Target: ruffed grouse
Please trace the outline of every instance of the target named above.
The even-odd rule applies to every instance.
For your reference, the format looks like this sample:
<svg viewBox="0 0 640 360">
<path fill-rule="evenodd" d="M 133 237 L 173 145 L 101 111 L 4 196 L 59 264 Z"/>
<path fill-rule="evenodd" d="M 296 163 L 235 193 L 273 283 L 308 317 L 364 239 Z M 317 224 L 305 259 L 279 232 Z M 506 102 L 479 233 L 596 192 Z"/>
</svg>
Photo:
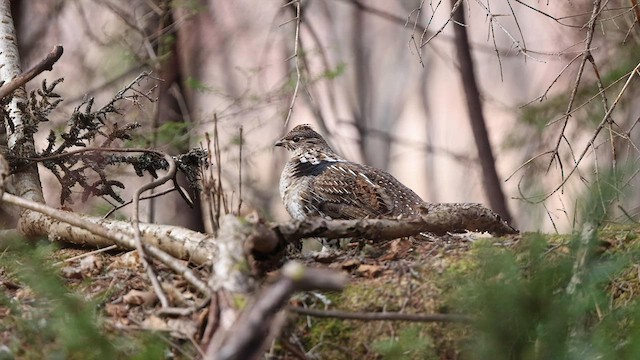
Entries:
<svg viewBox="0 0 640 360">
<path fill-rule="evenodd" d="M 274 145 L 282 146 L 293 153 L 282 173 L 279 186 L 281 197 L 288 212 L 294 219 L 304 219 L 308 217 L 317 216 L 333 219 L 348 219 L 406 217 L 417 215 L 419 205 L 423 204 L 423 200 L 411 190 L 385 171 L 373 167 L 352 162 L 344 159 L 333 151 L 324 139 L 308 125 L 298 125 Z"/>
</svg>

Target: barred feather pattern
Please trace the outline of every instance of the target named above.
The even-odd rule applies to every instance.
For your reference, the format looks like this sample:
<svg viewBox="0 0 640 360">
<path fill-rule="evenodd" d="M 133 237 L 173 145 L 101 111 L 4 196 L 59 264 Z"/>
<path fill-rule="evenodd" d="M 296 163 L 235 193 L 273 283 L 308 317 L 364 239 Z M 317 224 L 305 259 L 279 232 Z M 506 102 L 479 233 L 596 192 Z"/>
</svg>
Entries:
<svg viewBox="0 0 640 360">
<path fill-rule="evenodd" d="M 385 171 L 369 166 L 348 161 L 336 154 L 321 136 L 306 125 L 298 125 L 275 144 L 292 151 L 292 156 L 285 166 L 280 179 L 280 193 L 284 204 L 289 214 L 296 219 L 319 216 L 329 219 L 350 219 L 410 217 L 418 215 L 418 208 L 424 201 L 414 192 Z"/>
</svg>

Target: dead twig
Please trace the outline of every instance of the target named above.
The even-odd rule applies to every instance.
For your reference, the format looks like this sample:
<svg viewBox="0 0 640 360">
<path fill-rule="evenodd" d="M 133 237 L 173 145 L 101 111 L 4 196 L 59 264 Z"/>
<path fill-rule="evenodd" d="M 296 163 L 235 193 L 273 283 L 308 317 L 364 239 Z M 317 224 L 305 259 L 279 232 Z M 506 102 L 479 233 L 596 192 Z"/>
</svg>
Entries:
<svg viewBox="0 0 640 360">
<path fill-rule="evenodd" d="M 285 265 L 282 270 L 282 275 L 278 281 L 265 289 L 256 298 L 256 302 L 245 310 L 240 316 L 233 327 L 229 329 L 225 335 L 225 340 L 221 347 L 213 340 L 209 345 L 205 359 L 229 360 L 234 359 L 252 359 L 261 354 L 268 342 L 279 329 L 274 329 L 273 323 L 277 318 L 278 313 L 283 309 L 290 296 L 297 291 L 309 291 L 313 290 L 336 291 L 341 290 L 346 284 L 347 280 L 346 276 L 340 273 L 324 269 L 305 268 L 301 263 L 291 262 Z"/>
<path fill-rule="evenodd" d="M 333 318 L 353 320 L 374 321 L 397 321 L 420 322 L 470 323 L 472 318 L 464 315 L 450 314 L 416 314 L 396 313 L 382 312 L 378 313 L 372 312 L 354 312 L 334 310 L 322 310 L 305 308 L 297 306 L 288 306 L 286 309 L 291 312 L 301 315 L 324 318 Z"/>
<path fill-rule="evenodd" d="M 640 63 L 638 63 L 627 79 L 627 80 L 608 110 L 607 110 L 598 126 L 596 128 L 591 138 L 581 153 L 575 161 L 573 166 L 567 175 L 563 179 L 561 183 L 554 189 L 543 197 L 540 201 L 544 201 L 550 197 L 564 186 L 573 173 L 577 171 L 579 165 L 586 155 L 589 150 L 593 145 L 600 132 L 609 121 L 611 114 L 616 107 L 622 96 L 626 92 L 629 85 L 636 74 L 640 75 Z M 554 156 L 558 156 L 557 154 L 558 148 L 556 147 L 554 151 Z"/>
<path fill-rule="evenodd" d="M 113 245 L 106 247 L 102 248 L 75 256 L 54 263 L 53 265 L 55 266 L 62 265 L 60 264 L 71 262 L 90 256 L 100 253 L 108 251 L 117 249 L 117 245 Z"/>
<path fill-rule="evenodd" d="M 15 90 L 23 86 L 28 82 L 41 73 L 45 71 L 51 71 L 54 63 L 55 63 L 59 60 L 63 53 L 63 47 L 60 45 L 56 45 L 44 59 L 27 71 L 22 73 L 0 87 L 0 99 L 1 99 L 9 95 Z"/>
<path fill-rule="evenodd" d="M 156 275 L 151 262 L 150 262 L 141 238 L 141 233 L 139 223 L 139 207 L 140 195 L 144 192 L 166 183 L 166 182 L 175 178 L 177 166 L 174 160 L 171 156 L 159 152 L 155 152 L 156 154 L 163 155 L 165 159 L 169 164 L 169 168 L 164 176 L 157 179 L 138 188 L 133 195 L 133 225 L 135 245 L 147 274 L 157 296 L 161 304 L 163 309 L 169 308 L 169 302 Z"/>
<path fill-rule="evenodd" d="M 294 0 L 284 5 L 287 6 L 291 5 L 295 6 L 296 12 L 296 16 L 291 20 L 295 20 L 294 50 L 293 55 L 288 59 L 294 59 L 295 68 L 296 72 L 296 80 L 294 89 L 288 111 L 284 124 L 285 129 L 286 128 L 291 118 L 293 110 L 298 94 L 300 84 L 301 80 L 301 76 L 299 56 L 299 50 L 300 36 L 299 38 L 301 19 L 301 5 L 299 0 Z"/>
<path fill-rule="evenodd" d="M 559 153 L 560 144 L 565 137 L 565 132 L 576 96 L 577 96 L 579 86 L 582 79 L 583 73 L 586 63 L 591 56 L 591 45 L 594 35 L 597 17 L 600 15 L 600 8 L 601 0 L 595 0 L 593 6 L 592 12 L 588 24 L 584 50 L 582 54 L 582 58 L 577 71 L 576 77 L 569 100 L 565 114 L 564 121 L 550 160 L 547 169 L 547 173 L 552 165 L 555 159 L 557 159 L 560 166 L 562 169 L 562 164 Z"/>
<path fill-rule="evenodd" d="M 242 202 L 242 165 L 243 167 L 242 158 L 242 150 L 244 143 L 243 132 L 243 128 L 244 127 L 240 126 L 239 131 L 239 149 L 238 172 L 238 200 L 237 215 L 239 216 L 241 212 Z"/>
<path fill-rule="evenodd" d="M 140 197 L 140 200 L 146 200 L 162 196 L 179 189 L 175 186 L 174 187 L 166 189 L 162 191 L 146 196 L 144 196 Z M 103 216 L 105 219 L 112 215 L 114 212 L 134 202 L 132 201 L 134 200 L 130 200 L 118 205 L 116 205 Z"/>
</svg>

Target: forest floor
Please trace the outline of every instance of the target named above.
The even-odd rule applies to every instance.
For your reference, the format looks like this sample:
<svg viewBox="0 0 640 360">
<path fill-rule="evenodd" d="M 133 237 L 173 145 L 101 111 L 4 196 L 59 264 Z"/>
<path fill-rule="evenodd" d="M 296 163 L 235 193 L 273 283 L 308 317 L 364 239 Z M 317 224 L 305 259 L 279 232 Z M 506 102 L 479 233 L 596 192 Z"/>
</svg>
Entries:
<svg viewBox="0 0 640 360">
<path fill-rule="evenodd" d="M 564 259 L 567 273 L 553 273 L 554 278 L 570 278 L 574 250 L 571 236 L 527 234 L 495 238 L 472 232 L 422 240 L 404 238 L 381 243 L 353 242 L 334 254 L 306 254 L 298 259 L 311 267 L 329 268 L 349 274 L 350 282 L 343 292 L 312 292 L 296 294 L 290 301 L 291 305 L 309 309 L 339 311 L 327 318 L 291 312 L 279 338 L 267 352 L 269 358 L 368 359 L 463 359 L 478 327 L 464 321 L 456 321 L 455 315 L 476 315 L 468 312 L 488 305 L 469 305 L 459 300 L 466 294 L 483 293 L 472 286 L 480 285 L 489 289 L 497 283 L 513 283 L 517 277 L 501 273 L 491 275 L 487 271 L 487 253 L 505 268 L 511 264 L 501 256 L 511 256 L 526 280 L 533 283 L 531 245 L 540 239 L 545 243 L 540 256 L 553 262 Z M 85 249 L 40 244 L 9 248 L 0 256 L 0 359 L 23 358 L 200 358 L 202 353 L 198 349 L 208 311 L 207 299 L 200 295 L 181 278 L 162 266 L 157 266 L 157 273 L 172 305 L 185 311 L 162 312 L 136 251 L 91 252 Z M 608 295 L 607 309 L 597 301 L 594 313 L 597 319 L 635 302 L 640 289 L 640 268 L 635 253 L 640 247 L 639 227 L 617 227 L 599 231 L 598 257 L 608 254 L 630 254 L 624 264 L 615 269 L 599 287 Z M 378 320 L 371 319 L 374 313 L 427 315 L 444 314 L 442 321 L 428 321 L 424 317 Z M 344 319 L 340 311 L 360 313 L 361 320 Z M 196 269 L 204 280 L 208 277 L 209 268 Z M 509 306 L 518 306 L 517 300 Z"/>
</svg>

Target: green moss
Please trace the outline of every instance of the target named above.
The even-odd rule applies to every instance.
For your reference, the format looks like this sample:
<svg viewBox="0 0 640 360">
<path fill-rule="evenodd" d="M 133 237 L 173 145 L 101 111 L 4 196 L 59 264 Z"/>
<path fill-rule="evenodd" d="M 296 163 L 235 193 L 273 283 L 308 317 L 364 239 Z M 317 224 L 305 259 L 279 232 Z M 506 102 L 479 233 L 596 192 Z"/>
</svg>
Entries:
<svg viewBox="0 0 640 360">
<path fill-rule="evenodd" d="M 316 348 L 323 358 L 340 359 L 363 358 L 393 358 L 397 351 L 407 352 L 406 359 L 431 358 L 422 356 L 428 353 L 450 352 L 452 339 L 447 337 L 448 333 L 442 329 L 453 325 L 429 324 L 413 324 L 413 328 L 406 330 L 408 324 L 403 322 L 326 319 L 299 317 L 297 323 L 297 331 L 308 341 L 305 348 Z M 411 267 L 405 271 L 387 273 L 379 278 L 369 279 L 354 279 L 342 293 L 326 293 L 327 303 L 331 303 L 331 308 L 349 311 L 370 312 L 434 313 L 444 309 L 443 305 L 439 300 L 441 296 L 440 291 L 433 280 L 442 277 L 442 272 L 436 270 L 429 264 L 420 264 L 399 262 L 404 266 Z"/>
<path fill-rule="evenodd" d="M 439 358 L 434 351 L 434 343 L 430 336 L 427 334 L 426 327 L 414 324 L 402 329 L 397 337 L 386 337 L 380 340 L 374 341 L 371 347 L 385 359 L 403 360 L 404 359 L 437 359 Z"/>
</svg>

